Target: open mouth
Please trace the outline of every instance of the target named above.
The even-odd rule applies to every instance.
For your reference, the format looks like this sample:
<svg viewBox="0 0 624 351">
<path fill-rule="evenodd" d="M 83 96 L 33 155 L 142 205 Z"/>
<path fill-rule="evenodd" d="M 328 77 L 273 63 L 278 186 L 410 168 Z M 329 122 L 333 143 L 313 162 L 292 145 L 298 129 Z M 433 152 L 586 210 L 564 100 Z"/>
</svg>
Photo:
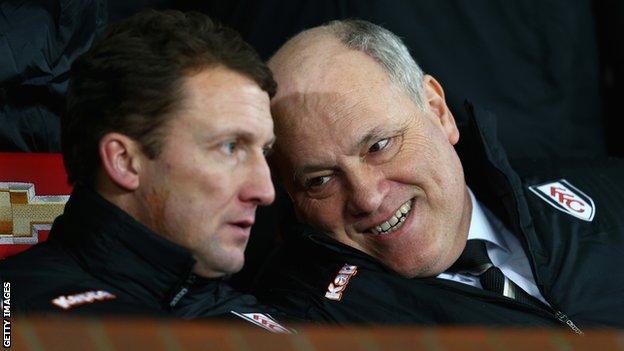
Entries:
<svg viewBox="0 0 624 351">
<path fill-rule="evenodd" d="M 369 229 L 368 231 L 374 234 L 387 234 L 395 231 L 399 229 L 403 224 L 406 219 L 412 208 L 412 203 L 413 199 L 410 199 L 399 207 L 396 211 L 390 218 L 383 222 Z"/>
</svg>

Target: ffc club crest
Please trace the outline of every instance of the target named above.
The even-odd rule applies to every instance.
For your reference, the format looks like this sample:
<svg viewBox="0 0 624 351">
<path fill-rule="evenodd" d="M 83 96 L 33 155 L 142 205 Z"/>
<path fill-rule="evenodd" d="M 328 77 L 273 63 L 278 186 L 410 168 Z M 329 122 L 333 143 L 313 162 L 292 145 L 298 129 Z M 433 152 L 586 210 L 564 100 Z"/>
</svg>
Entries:
<svg viewBox="0 0 624 351">
<path fill-rule="evenodd" d="M 538 196 L 557 209 L 563 212 L 585 221 L 591 222 L 595 215 L 596 210 L 593 200 L 587 195 L 564 179 L 539 185 L 530 186 L 529 189 Z"/>
<path fill-rule="evenodd" d="M 290 334 L 295 331 L 283 326 L 274 319 L 268 314 L 256 312 L 252 313 L 240 313 L 235 311 L 231 311 L 231 313 L 249 322 L 267 330 L 274 333 L 281 333 Z"/>
</svg>

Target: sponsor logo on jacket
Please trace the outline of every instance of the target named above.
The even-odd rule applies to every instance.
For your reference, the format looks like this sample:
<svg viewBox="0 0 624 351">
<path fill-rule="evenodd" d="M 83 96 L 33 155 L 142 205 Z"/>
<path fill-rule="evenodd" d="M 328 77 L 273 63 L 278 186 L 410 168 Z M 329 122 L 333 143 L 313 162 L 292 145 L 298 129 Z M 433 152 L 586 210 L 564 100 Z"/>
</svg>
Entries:
<svg viewBox="0 0 624 351">
<path fill-rule="evenodd" d="M 89 291 L 81 293 L 70 295 L 62 295 L 52 300 L 51 302 L 62 309 L 67 310 L 74 307 L 85 304 L 89 304 L 98 301 L 102 301 L 114 299 L 117 297 L 107 291 L 99 290 L 97 291 Z"/>
<path fill-rule="evenodd" d="M 0 245 L 29 244 L 36 244 L 39 240 L 39 231 L 49 231 L 54 220 L 58 216 L 63 212 L 65 204 L 68 200 L 70 196 L 47 195 L 43 196 L 35 194 L 35 185 L 31 183 L 7 182 L 0 182 Z"/>
<path fill-rule="evenodd" d="M 529 186 L 530 190 L 553 207 L 563 212 L 585 221 L 591 222 L 595 215 L 595 206 L 592 198 L 587 195 L 564 179 L 538 185 Z"/>
<path fill-rule="evenodd" d="M 268 314 L 260 313 L 252 312 L 254 313 L 241 313 L 234 311 L 230 311 L 235 315 L 249 322 L 267 330 L 276 333 L 293 333 L 293 331 L 285 327 L 280 324 Z"/>
<path fill-rule="evenodd" d="M 325 298 L 332 300 L 339 301 L 342 299 L 343 292 L 344 292 L 351 278 L 357 274 L 357 266 L 353 265 L 345 264 L 339 271 L 334 279 L 329 285 L 325 294 Z"/>
</svg>

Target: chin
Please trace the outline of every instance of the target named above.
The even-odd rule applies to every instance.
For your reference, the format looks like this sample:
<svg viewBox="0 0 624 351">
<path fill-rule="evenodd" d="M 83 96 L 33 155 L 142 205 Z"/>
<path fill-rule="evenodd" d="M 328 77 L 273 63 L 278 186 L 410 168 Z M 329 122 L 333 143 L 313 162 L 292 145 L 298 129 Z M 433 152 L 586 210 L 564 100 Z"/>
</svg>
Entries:
<svg viewBox="0 0 624 351">
<path fill-rule="evenodd" d="M 243 250 L 236 250 L 236 252 L 227 253 L 223 252 L 219 255 L 215 255 L 215 252 L 197 253 L 194 256 L 197 262 L 197 270 L 202 276 L 211 277 L 221 277 L 237 273 L 242 269 L 245 261 Z"/>
<path fill-rule="evenodd" d="M 245 261 L 244 255 L 241 251 L 240 257 L 239 257 L 228 262 L 229 264 L 223 268 L 225 272 L 226 270 L 227 274 L 234 274 L 239 272 L 243 268 Z"/>
<path fill-rule="evenodd" d="M 229 274 L 233 274 L 237 273 L 242 270 L 242 269 L 244 265 L 244 261 L 239 264 L 236 265 L 230 269 Z"/>
<path fill-rule="evenodd" d="M 429 269 L 429 267 L 397 267 L 392 269 L 401 276 L 405 277 L 406 278 L 421 278 L 431 276 L 426 273 Z"/>
<path fill-rule="evenodd" d="M 400 261 L 396 261 L 389 265 L 390 268 L 400 275 L 407 278 L 420 278 L 436 276 L 444 271 L 445 267 L 440 267 L 440 257 L 434 255 L 430 255 L 426 257 L 421 257 L 413 255 L 401 255 L 405 258 Z"/>
</svg>

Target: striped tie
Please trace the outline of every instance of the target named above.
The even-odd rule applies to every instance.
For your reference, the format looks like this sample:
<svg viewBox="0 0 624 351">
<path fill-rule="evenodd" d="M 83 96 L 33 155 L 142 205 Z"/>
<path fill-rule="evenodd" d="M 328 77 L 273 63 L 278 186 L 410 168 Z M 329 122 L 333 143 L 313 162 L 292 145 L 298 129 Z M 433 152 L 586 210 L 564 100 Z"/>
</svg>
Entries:
<svg viewBox="0 0 624 351">
<path fill-rule="evenodd" d="M 526 304 L 536 307 L 544 305 L 541 302 L 527 293 L 503 274 L 501 270 L 492 263 L 487 253 L 485 241 L 481 240 L 468 240 L 464 250 L 458 259 L 448 270 L 449 271 L 461 274 L 467 274 L 479 277 L 482 287 L 486 290 L 492 291 Z"/>
</svg>

